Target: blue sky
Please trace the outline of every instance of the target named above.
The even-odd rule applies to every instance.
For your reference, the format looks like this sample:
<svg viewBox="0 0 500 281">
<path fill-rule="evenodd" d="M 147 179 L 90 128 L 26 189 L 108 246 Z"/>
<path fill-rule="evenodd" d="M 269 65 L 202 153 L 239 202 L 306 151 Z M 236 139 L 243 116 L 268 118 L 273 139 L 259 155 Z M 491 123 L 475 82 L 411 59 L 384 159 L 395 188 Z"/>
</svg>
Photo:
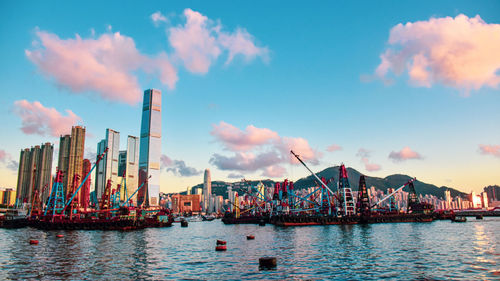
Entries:
<svg viewBox="0 0 500 281">
<path fill-rule="evenodd" d="M 49 141 L 58 146 L 58 139 L 48 132 L 26 133 L 19 129 L 24 125 L 15 101 L 40 102 L 44 108 L 53 108 L 64 116 L 71 110 L 87 128 L 86 150 L 91 155 L 108 127 L 121 132 L 121 147 L 125 149 L 126 135 L 138 135 L 140 123 L 140 103 L 131 103 L 119 97 L 107 98 L 97 90 L 74 90 L 29 58 L 25 50 L 48 56 L 38 34 L 42 32 L 56 36 L 62 41 L 72 39 L 78 34 L 82 40 L 95 40 L 118 33 L 133 41 L 140 55 L 156 60 L 158 54 L 165 54 L 178 79 L 172 89 L 157 76 L 137 66 L 125 72 L 136 78 L 139 89 L 157 88 L 163 91 L 163 128 L 162 153 L 172 161 L 166 161 L 161 180 L 161 190 L 167 192 L 179 191 L 202 181 L 202 169 L 211 168 L 213 180 L 228 180 L 228 174 L 254 179 L 267 177 L 297 179 L 308 174 L 304 168 L 288 162 L 282 151 L 300 138 L 308 142 L 302 153 L 316 171 L 342 162 L 368 175 L 383 177 L 395 173 L 404 173 L 433 184 L 451 186 L 463 191 L 480 190 L 486 185 L 500 183 L 500 93 L 496 82 L 480 82 L 478 88 L 468 89 L 470 81 L 479 79 L 469 73 L 448 78 L 442 70 L 442 61 L 426 57 L 427 72 L 433 79 L 420 76 L 406 69 L 399 73 L 393 68 L 383 77 L 377 76 L 376 69 L 381 63 L 381 57 L 389 48 L 396 52 L 407 47 L 423 54 L 430 49 L 442 48 L 451 53 L 449 45 L 425 41 L 426 36 L 446 36 L 450 29 L 460 29 L 457 16 L 464 15 L 468 24 L 477 14 L 483 22 L 464 37 L 465 43 L 475 42 L 470 69 L 491 70 L 498 76 L 498 53 L 486 65 L 474 63 L 488 54 L 487 46 L 499 51 L 500 2 L 494 1 L 457 1 L 403 2 L 399 1 L 301 2 L 277 2 L 192 1 L 138 3 L 130 1 L 94 2 L 0 2 L 1 71 L 0 80 L 0 115 L 4 136 L 1 142 L 0 187 L 15 187 L 17 172 L 8 168 L 12 161 L 17 161 L 21 149 Z M 218 45 L 220 54 L 211 57 L 207 71 L 192 71 L 171 43 L 172 28 L 185 28 L 187 9 L 208 19 L 212 34 L 218 41 L 224 35 L 231 37 L 241 30 L 248 35 L 245 46 L 255 47 L 256 55 L 240 50 L 229 62 L 229 52 L 236 47 Z M 254 126 L 262 141 L 251 142 L 246 149 L 233 149 L 236 141 L 247 141 L 251 135 L 246 126 Z M 402 33 L 393 35 L 411 39 L 409 43 L 394 44 L 389 42 L 391 28 L 403 23 Z M 444 29 L 428 35 L 416 24 L 412 30 L 406 23 L 430 23 L 432 18 L 437 20 L 433 26 Z M 273 154 L 268 167 L 254 168 L 263 153 Z M 478 29 L 491 31 L 491 40 L 475 40 Z M 154 23 L 150 16 L 159 11 L 167 20 Z M 235 161 L 233 165 L 221 164 L 216 155 Z M 415 56 L 401 62 L 403 66 L 416 65 Z M 340 149 L 331 153 L 325 149 L 335 143 Z M 399 153 L 400 158 L 389 158 L 390 152 Z M 82 71 L 80 78 L 92 74 Z M 222 128 L 221 121 L 232 126 Z M 384 83 L 383 79 L 391 79 L 393 83 Z M 245 159 L 238 163 L 237 154 Z M 451 26 L 443 21 L 448 16 Z M 392 66 L 400 62 L 392 58 Z M 408 154 L 400 153 L 406 146 Z M 240 136 L 235 139 L 226 134 Z M 57 61 L 50 61 L 53 68 Z"/>
</svg>

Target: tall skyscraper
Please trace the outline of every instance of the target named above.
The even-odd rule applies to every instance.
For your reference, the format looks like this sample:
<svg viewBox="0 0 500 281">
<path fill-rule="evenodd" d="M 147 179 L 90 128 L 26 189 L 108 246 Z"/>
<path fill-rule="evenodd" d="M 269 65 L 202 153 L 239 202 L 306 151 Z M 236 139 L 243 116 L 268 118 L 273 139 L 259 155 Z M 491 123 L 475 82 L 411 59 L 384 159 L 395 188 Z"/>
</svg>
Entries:
<svg viewBox="0 0 500 281">
<path fill-rule="evenodd" d="M 67 175 L 65 181 L 65 185 L 63 180 L 63 182 L 65 189 L 65 193 L 66 197 L 72 192 L 73 186 L 74 184 L 78 185 L 83 179 L 84 175 L 82 175 L 83 165 L 84 148 L 85 142 L 85 127 L 79 126 L 74 126 L 71 133 L 69 155 L 69 163 L 67 171 Z M 81 178 L 75 182 L 74 176 L 77 175 Z M 79 202 L 79 197 L 75 197 L 75 201 Z M 79 186 L 76 186 L 73 188 L 77 188 Z"/>
<path fill-rule="evenodd" d="M 126 164 L 125 170 L 126 176 L 126 180 L 127 196 L 131 196 L 135 192 L 138 187 L 139 159 L 139 138 L 134 136 L 129 135 L 127 139 Z M 131 199 L 134 205 L 137 203 L 137 193 Z M 124 191 L 123 193 L 123 200 L 126 200 Z"/>
<path fill-rule="evenodd" d="M 211 197 L 212 193 L 211 188 L 211 179 L 210 170 L 208 169 L 206 169 L 204 173 L 203 193 L 203 208 L 205 212 L 209 212 L 210 211 L 211 201 Z"/>
<path fill-rule="evenodd" d="M 35 195 L 35 191 L 38 191 L 37 195 L 44 203 L 50 191 L 53 149 L 53 145 L 50 143 L 46 143 L 41 146 L 36 146 L 29 149 L 27 148 L 21 151 L 19 164 L 17 188 L 16 192 L 18 200 L 18 203 L 32 203 L 33 197 Z M 44 192 L 42 193 L 44 187 L 46 187 Z"/>
<path fill-rule="evenodd" d="M 62 180 L 64 189 L 66 189 L 67 176 L 69 164 L 70 149 L 71 143 L 71 135 L 63 135 L 65 136 L 60 136 L 59 151 L 58 160 L 58 164 L 57 169 L 61 171 L 62 171 Z"/>
<path fill-rule="evenodd" d="M 139 183 L 142 183 L 145 179 L 149 178 L 147 183 L 139 191 L 137 198 L 139 204 L 145 203 L 148 206 L 156 206 L 159 204 L 160 172 L 161 142 L 161 91 L 153 89 L 149 89 L 144 92 L 143 107 L 141 126 L 140 143 L 139 166 Z"/>
<path fill-rule="evenodd" d="M 112 189 L 116 188 L 116 185 L 119 184 L 118 179 L 119 154 L 120 142 L 120 133 L 108 128 L 106 131 L 106 137 L 98 143 L 97 152 L 98 155 L 102 154 L 107 146 L 108 150 L 104 157 L 98 164 L 96 168 L 96 178 L 95 189 L 97 198 L 100 199 L 101 198 L 107 183 L 107 179 L 111 179 L 112 185 Z"/>
<path fill-rule="evenodd" d="M 79 205 L 80 203 L 80 208 L 87 209 L 89 205 L 90 199 L 90 194 L 91 178 L 89 177 L 86 181 L 82 187 L 80 191 L 80 200 Z M 82 173 L 84 178 L 90 171 L 92 165 L 89 159 L 84 159 Z"/>
<path fill-rule="evenodd" d="M 122 177 L 124 172 L 125 172 L 126 168 L 126 163 L 127 151 L 125 150 L 121 150 L 120 152 L 119 150 L 118 165 L 118 176 L 121 177 Z"/>
</svg>

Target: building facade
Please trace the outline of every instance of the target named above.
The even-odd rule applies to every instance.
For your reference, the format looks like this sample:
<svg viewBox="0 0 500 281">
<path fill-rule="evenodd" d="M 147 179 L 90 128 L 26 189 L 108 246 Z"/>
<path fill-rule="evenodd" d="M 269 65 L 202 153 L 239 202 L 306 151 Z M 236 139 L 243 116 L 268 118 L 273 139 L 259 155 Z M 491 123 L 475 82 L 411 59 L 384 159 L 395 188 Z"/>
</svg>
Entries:
<svg viewBox="0 0 500 281">
<path fill-rule="evenodd" d="M 200 203 L 201 200 L 200 195 L 186 195 L 176 194 L 171 196 L 172 207 L 172 211 L 175 213 L 197 213 L 201 212 L 201 208 Z"/>
<path fill-rule="evenodd" d="M 213 211 L 211 207 L 212 206 L 212 202 L 211 177 L 210 171 L 209 169 L 205 169 L 204 175 L 203 190 L 203 209 L 206 213 L 211 212 Z"/>
<path fill-rule="evenodd" d="M 108 180 L 111 179 L 112 189 L 116 188 L 116 184 L 121 184 L 118 181 L 118 173 L 120 146 L 120 133 L 114 130 L 107 128 L 106 133 L 105 139 L 101 140 L 98 144 L 97 149 L 97 154 L 100 155 L 108 148 L 108 150 L 101 161 L 100 161 L 96 167 L 96 176 L 95 189 L 97 198 L 100 199 L 101 198 L 105 188 Z"/>
<path fill-rule="evenodd" d="M 138 180 L 139 166 L 139 138 L 134 136 L 127 136 L 127 145 L 125 165 L 126 188 L 126 192 L 123 192 L 122 198 L 125 200 L 129 197 L 136 191 L 139 186 Z M 130 199 L 133 205 L 137 204 L 137 193 Z"/>
<path fill-rule="evenodd" d="M 157 206 L 159 203 L 160 177 L 161 138 L 161 91 L 153 89 L 149 89 L 144 92 L 142 116 L 140 135 L 139 173 L 139 181 L 141 185 L 144 180 L 149 179 L 139 191 L 137 198 L 138 204 L 144 204 L 147 206 Z"/>
<path fill-rule="evenodd" d="M 44 202 L 47 198 L 51 187 L 51 180 L 53 149 L 53 145 L 50 143 L 46 143 L 39 146 L 35 146 L 30 149 L 27 148 L 21 151 L 20 156 L 17 187 L 16 191 L 18 203 L 32 203 L 36 191 L 37 196 Z"/>
</svg>

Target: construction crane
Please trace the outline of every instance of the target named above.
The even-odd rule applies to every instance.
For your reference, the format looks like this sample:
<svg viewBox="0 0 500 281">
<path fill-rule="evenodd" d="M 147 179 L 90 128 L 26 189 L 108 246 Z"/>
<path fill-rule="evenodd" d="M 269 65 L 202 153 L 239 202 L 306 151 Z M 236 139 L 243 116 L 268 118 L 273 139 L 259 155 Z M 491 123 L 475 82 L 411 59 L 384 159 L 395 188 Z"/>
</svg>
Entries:
<svg viewBox="0 0 500 281">
<path fill-rule="evenodd" d="M 413 187 L 413 184 L 412 184 L 416 179 L 417 178 L 412 178 L 406 183 L 396 189 L 391 193 L 389 194 L 379 201 L 371 206 L 371 208 L 373 208 L 391 197 L 402 189 L 407 185 L 411 184 Z"/>
</svg>

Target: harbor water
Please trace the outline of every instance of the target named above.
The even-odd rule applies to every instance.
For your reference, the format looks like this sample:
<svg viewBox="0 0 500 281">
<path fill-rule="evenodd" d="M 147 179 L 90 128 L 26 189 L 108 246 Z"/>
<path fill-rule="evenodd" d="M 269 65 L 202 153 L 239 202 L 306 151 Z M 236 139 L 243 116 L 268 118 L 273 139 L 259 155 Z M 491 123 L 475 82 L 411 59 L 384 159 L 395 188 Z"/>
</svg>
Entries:
<svg viewBox="0 0 500 281">
<path fill-rule="evenodd" d="M 225 225 L 219 220 L 208 222 L 193 222 L 185 229 L 176 224 L 172 227 L 123 232 L 117 231 L 42 231 L 30 228 L 18 229 L 0 229 L 0 280 L 23 280 L 30 279 L 53 280 L 214 280 L 255 280 L 259 279 L 318 280 L 500 280 L 500 217 L 485 217 L 482 221 L 470 217 L 466 223 L 455 223 L 448 221 L 437 221 L 429 223 L 393 223 L 362 225 L 345 225 L 294 227 L 285 227 L 249 225 Z M 277 268 L 272 270 L 259 270 L 258 259 L 264 256 L 277 257 Z M 216 239 L 227 240 L 227 252 L 215 252 Z M 39 245 L 29 245 L 29 239 L 38 239 Z M 246 235 L 254 235 L 256 240 L 247 240 Z M 63 238 L 56 238 L 57 234 L 63 234 Z"/>
</svg>

